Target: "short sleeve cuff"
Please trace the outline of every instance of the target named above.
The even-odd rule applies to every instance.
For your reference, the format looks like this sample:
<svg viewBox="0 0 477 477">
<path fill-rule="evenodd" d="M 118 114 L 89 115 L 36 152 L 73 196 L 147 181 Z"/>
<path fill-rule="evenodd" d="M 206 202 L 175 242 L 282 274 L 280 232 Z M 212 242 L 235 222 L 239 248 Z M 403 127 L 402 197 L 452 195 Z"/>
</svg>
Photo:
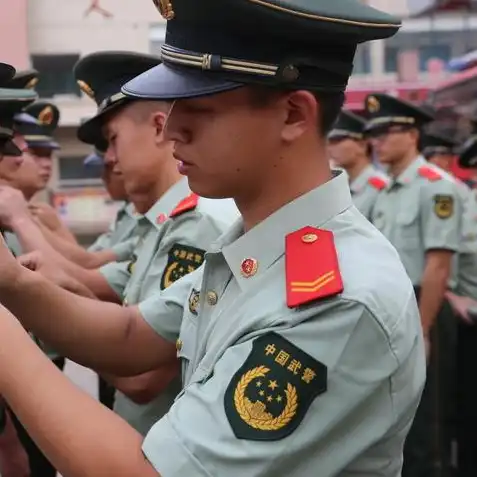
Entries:
<svg viewBox="0 0 477 477">
<path fill-rule="evenodd" d="M 119 243 L 113 246 L 111 250 L 112 250 L 116 257 L 116 261 L 121 262 L 130 259 L 135 249 L 136 244 L 135 240 L 128 240 Z"/>
<path fill-rule="evenodd" d="M 118 268 L 121 264 L 117 262 L 112 262 L 100 267 L 99 271 L 107 281 L 109 285 L 117 295 L 118 297 L 122 299 L 125 288 L 127 284 L 127 280 Z"/>
<path fill-rule="evenodd" d="M 160 293 L 156 294 L 138 304 L 139 311 L 143 318 L 156 333 L 166 340 L 172 343 L 175 343 L 179 336 L 182 314 L 180 309 L 175 310 L 169 306 L 172 305 L 165 300 L 164 300 Z"/>
<path fill-rule="evenodd" d="M 174 429 L 167 415 L 154 425 L 145 438 L 142 449 L 145 456 L 157 472 L 163 477 L 211 477 L 196 458 L 190 453 L 181 441 L 177 433 Z"/>
</svg>

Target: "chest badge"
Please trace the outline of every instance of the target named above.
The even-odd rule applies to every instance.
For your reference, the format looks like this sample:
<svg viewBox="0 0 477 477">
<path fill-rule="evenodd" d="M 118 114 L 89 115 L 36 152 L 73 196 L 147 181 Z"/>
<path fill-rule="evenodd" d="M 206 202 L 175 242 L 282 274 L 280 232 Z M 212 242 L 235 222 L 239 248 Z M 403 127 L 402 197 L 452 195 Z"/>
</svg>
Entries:
<svg viewBox="0 0 477 477">
<path fill-rule="evenodd" d="M 198 313 L 198 309 L 200 301 L 200 291 L 195 289 L 192 289 L 188 302 L 189 304 L 189 310 L 192 314 L 197 315 Z"/>
</svg>

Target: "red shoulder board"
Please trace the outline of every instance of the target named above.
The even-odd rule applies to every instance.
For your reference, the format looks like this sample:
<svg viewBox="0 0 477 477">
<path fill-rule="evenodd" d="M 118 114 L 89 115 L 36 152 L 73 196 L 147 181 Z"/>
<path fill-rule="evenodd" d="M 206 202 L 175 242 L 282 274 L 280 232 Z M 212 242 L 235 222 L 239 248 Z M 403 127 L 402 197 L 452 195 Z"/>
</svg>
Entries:
<svg viewBox="0 0 477 477">
<path fill-rule="evenodd" d="M 368 179 L 368 183 L 376 189 L 378 190 L 382 190 L 387 186 L 387 182 L 383 179 L 377 176 L 373 176 Z"/>
<path fill-rule="evenodd" d="M 430 168 L 426 166 L 423 166 L 418 169 L 419 174 L 423 177 L 427 179 L 432 182 L 437 181 L 442 179 L 442 175 L 434 169 Z"/>
<path fill-rule="evenodd" d="M 199 199 L 199 195 L 192 193 L 176 205 L 175 209 L 171 213 L 169 217 L 175 217 L 181 214 L 194 209 L 197 207 Z"/>
<path fill-rule="evenodd" d="M 311 226 L 307 226 L 286 236 L 285 245 L 286 286 L 287 294 L 287 307 L 292 308 L 320 299 L 337 295 L 343 291 L 343 284 L 332 231 L 318 229 Z"/>
</svg>

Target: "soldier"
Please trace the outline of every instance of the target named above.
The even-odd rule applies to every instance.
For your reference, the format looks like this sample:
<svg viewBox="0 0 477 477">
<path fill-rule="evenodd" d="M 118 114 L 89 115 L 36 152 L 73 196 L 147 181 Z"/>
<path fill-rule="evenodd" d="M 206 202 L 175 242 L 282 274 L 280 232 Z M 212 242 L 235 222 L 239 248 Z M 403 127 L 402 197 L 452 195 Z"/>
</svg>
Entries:
<svg viewBox="0 0 477 477">
<path fill-rule="evenodd" d="M 452 173 L 452 166 L 456 156 L 455 151 L 457 143 L 451 139 L 435 134 L 426 133 L 422 136 L 420 145 L 422 150 L 422 155 L 432 164 L 449 173 Z"/>
<path fill-rule="evenodd" d="M 387 95 L 376 94 L 368 97 L 366 103 L 369 116 L 367 130 L 380 161 L 388 167 L 392 183 L 379 194 L 373 211 L 372 222 L 395 246 L 413 283 L 420 310 L 423 333 L 430 352 L 427 383 L 421 403 L 405 447 L 403 475 L 415 477 L 431 475 L 448 476 L 451 471 L 451 444 L 452 394 L 454 366 L 453 356 L 456 336 L 454 316 L 445 296 L 450 278 L 453 254 L 459 250 L 461 236 L 463 206 L 456 183 L 446 177 L 444 172 L 429 166 L 418 151 L 419 133 L 422 126 L 433 119 L 431 115 L 411 104 Z"/>
<path fill-rule="evenodd" d="M 23 328 L 4 310 L 0 317 L 0 391 L 17 410 L 24 410 L 24 421 L 65 474 L 84 475 L 199 476 L 286 475 L 290 477 L 352 475 L 397 477 L 401 472 L 403 443 L 413 417 L 425 379 L 425 356 L 416 300 L 411 283 L 393 246 L 353 207 L 346 175 L 330 172 L 326 150 L 326 137 L 341 109 L 357 43 L 393 35 L 400 22 L 358 1 L 338 2 L 265 2 L 176 0 L 172 3 L 155 2 L 168 20 L 162 64 L 124 86 L 123 93 L 144 99 L 173 101 L 164 131 L 175 144 L 174 154 L 193 191 L 212 198 L 234 197 L 243 217 L 209 249 L 204 265 L 137 306 L 121 307 L 70 295 L 41 277 L 22 268 L 1 248 L 0 298 L 25 324 L 84 362 L 115 374 L 135 374 L 174 362 L 177 353 L 182 363 L 183 389 L 168 413 L 155 424 L 145 439 L 54 371 L 44 359 L 36 369 L 45 385 L 31 397 L 24 390 L 31 361 L 42 358 L 25 339 Z M 26 379 L 8 380 L 1 362 L 20 350 L 25 359 L 11 370 Z M 62 390 L 61 406 L 51 404 L 44 391 L 46 384 Z M 60 440 L 48 429 L 50 421 L 63 433 Z M 35 404 L 42 403 L 42 413 L 27 412 Z M 35 301 L 35 311 L 24 304 Z M 53 307 L 54 318 L 45 312 Z"/>
<path fill-rule="evenodd" d="M 456 375 L 456 406 L 458 410 L 456 417 L 457 458 L 457 477 L 469 477 L 477 475 L 477 433 L 477 413 L 475 405 L 477 398 L 477 388 L 474 377 L 477 370 L 477 357 L 476 353 L 477 345 L 477 219 L 477 191 L 473 188 L 471 195 L 465 228 L 462 250 L 458 257 L 458 279 L 456 289 L 448 295 L 455 312 L 461 319 L 458 325 Z M 475 169 L 477 165 L 477 136 L 471 136 L 459 150 L 459 166 L 468 169 Z"/>
<path fill-rule="evenodd" d="M 385 174 L 375 168 L 371 162 L 369 146 L 364 137 L 365 120 L 349 111 L 342 111 L 336 124 L 328 136 L 328 144 L 330 155 L 335 165 L 342 168 L 347 172 L 350 182 L 350 188 L 354 203 L 360 212 L 369 220 L 378 192 L 387 186 L 389 181 Z"/>
<path fill-rule="evenodd" d="M 238 218 L 238 212 L 232 200 L 212 201 L 199 197 L 190 191 L 186 179 L 181 177 L 171 152 L 172 143 L 163 141 L 157 135 L 165 116 L 157 111 L 157 103 L 127 100 L 120 92 L 122 83 L 159 62 L 157 58 L 138 54 L 119 52 L 102 52 L 83 57 L 74 70 L 79 83 L 85 91 L 93 95 L 99 107 L 97 115 L 82 124 L 78 130 L 78 138 L 91 145 L 107 142 L 102 134 L 106 131 L 108 148 L 105 154 L 105 162 L 115 164 L 122 172 L 128 194 L 137 205 L 138 212 L 145 214 L 137 221 L 140 240 L 130 261 L 113 262 L 97 270 L 91 271 L 88 277 L 91 290 L 99 297 L 105 297 L 101 290 L 106 290 L 107 296 L 114 295 L 115 301 L 137 303 L 152 293 L 166 288 L 183 275 L 199 267 L 210 244 Z M 115 411 L 145 435 L 154 423 L 166 413 L 180 389 L 177 364 L 134 378 L 106 377 L 117 390 L 114 406 Z M 33 243 L 34 235 L 22 222 L 21 230 L 13 226 L 16 233 Z M 10 217 L 17 222 L 22 213 L 14 210 L 14 197 L 9 198 Z"/>
</svg>

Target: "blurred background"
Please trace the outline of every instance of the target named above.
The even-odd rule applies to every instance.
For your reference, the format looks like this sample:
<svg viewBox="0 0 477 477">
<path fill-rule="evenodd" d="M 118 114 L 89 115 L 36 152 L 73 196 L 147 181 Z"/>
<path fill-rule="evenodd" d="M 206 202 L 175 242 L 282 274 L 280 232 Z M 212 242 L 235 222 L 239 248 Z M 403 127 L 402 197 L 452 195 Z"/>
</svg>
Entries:
<svg viewBox="0 0 477 477">
<path fill-rule="evenodd" d="M 0 60 L 14 65 L 19 70 L 32 67 L 41 73 L 36 89 L 42 98 L 53 100 L 61 110 L 60 126 L 55 137 L 62 146 L 55 159 L 53 180 L 45 198 L 54 204 L 65 221 L 78 236 L 87 242 L 106 227 L 115 213 L 115 204 L 110 202 L 101 186 L 97 170 L 83 167 L 83 159 L 91 150 L 76 139 L 76 127 L 95 111 L 95 104 L 81 93 L 73 78 L 72 67 L 82 55 L 100 50 L 128 50 L 158 54 L 165 35 L 165 24 L 150 0 L 0 0 Z M 439 120 L 435 126 L 446 134 L 463 138 L 475 127 L 473 119 L 477 117 L 477 51 L 477 0 L 368 0 L 368 4 L 402 17 L 405 22 L 399 34 L 385 41 L 377 41 L 360 46 L 356 56 L 354 72 L 347 93 L 347 107 L 355 112 L 362 113 L 364 97 L 370 92 L 383 91 L 414 102 L 426 103 L 437 110 Z"/>
</svg>

